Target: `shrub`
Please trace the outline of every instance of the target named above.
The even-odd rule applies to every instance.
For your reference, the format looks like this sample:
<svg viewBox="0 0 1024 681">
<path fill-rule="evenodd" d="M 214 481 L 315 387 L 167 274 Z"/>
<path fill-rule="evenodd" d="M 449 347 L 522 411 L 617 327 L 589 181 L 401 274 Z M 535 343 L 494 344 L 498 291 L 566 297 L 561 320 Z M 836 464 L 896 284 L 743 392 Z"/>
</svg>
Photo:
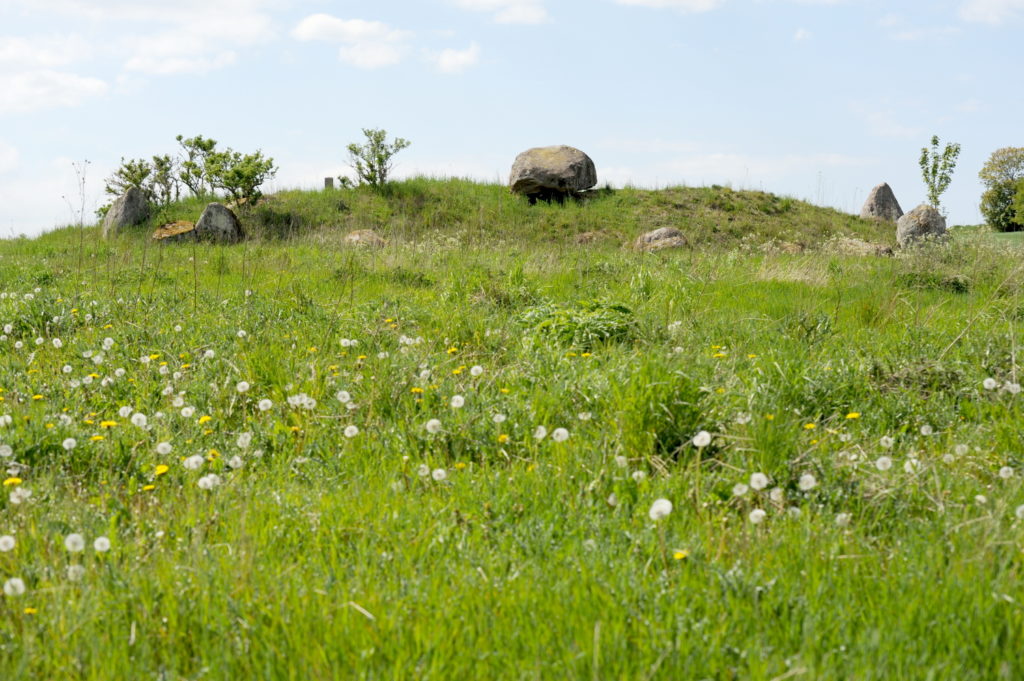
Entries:
<svg viewBox="0 0 1024 681">
<path fill-rule="evenodd" d="M 1024 228 L 1024 211 L 1020 207 L 1024 202 L 1023 198 L 1019 203 L 1016 198 L 1020 192 L 1019 185 L 1024 178 L 1024 147 L 1007 147 L 996 150 L 992 154 L 979 173 L 979 177 L 987 189 L 982 195 L 980 209 L 988 224 L 999 231 L 1016 231 Z"/>
<path fill-rule="evenodd" d="M 375 189 L 379 189 L 386 185 L 393 164 L 392 159 L 400 151 L 410 146 L 411 142 L 402 138 L 396 138 L 390 145 L 386 141 L 386 131 L 382 129 L 363 129 L 363 133 L 366 138 L 366 144 L 362 145 L 354 143 L 348 145 L 347 149 L 350 155 L 350 164 L 356 172 L 360 182 L 368 184 Z"/>
<path fill-rule="evenodd" d="M 275 176 L 277 170 L 271 158 L 264 158 L 261 151 L 244 155 L 229 148 L 222 152 L 212 152 L 207 159 L 207 170 L 208 180 L 212 186 L 225 192 L 237 203 L 254 203 L 262 195 L 260 188 L 265 181 Z"/>
</svg>

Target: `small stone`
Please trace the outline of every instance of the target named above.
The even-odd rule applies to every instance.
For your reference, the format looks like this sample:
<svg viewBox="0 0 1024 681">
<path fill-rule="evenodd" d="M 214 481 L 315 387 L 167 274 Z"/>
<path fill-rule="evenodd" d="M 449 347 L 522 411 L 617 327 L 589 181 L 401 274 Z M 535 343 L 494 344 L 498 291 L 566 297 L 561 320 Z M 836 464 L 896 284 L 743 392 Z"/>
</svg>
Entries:
<svg viewBox="0 0 1024 681">
<path fill-rule="evenodd" d="M 639 251 L 652 252 L 672 248 L 686 247 L 689 244 L 681 231 L 673 227 L 663 227 L 652 231 L 647 232 L 639 236 L 634 243 L 634 249 Z"/>
</svg>

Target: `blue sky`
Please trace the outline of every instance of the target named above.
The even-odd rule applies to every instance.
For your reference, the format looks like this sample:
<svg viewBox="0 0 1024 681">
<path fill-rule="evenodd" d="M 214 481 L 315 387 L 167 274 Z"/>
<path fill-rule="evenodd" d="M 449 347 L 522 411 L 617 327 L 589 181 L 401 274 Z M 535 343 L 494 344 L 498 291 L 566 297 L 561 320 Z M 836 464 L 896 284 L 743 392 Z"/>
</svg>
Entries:
<svg viewBox="0 0 1024 681">
<path fill-rule="evenodd" d="M 944 201 L 952 223 L 978 223 L 979 169 L 993 149 L 1024 145 L 1024 92 L 1019 79 L 1024 59 L 1024 0 L 936 0 L 928 3 L 858 0 L 437 0 L 363 2 L 314 0 L 0 0 L 0 235 L 33 234 L 71 221 L 79 198 L 72 162 L 88 159 L 86 202 L 90 212 L 105 201 L 101 183 L 122 158 L 174 152 L 176 134 L 208 136 L 241 151 L 261 149 L 281 167 L 272 188 L 320 186 L 323 177 L 347 172 L 345 144 L 360 140 L 362 127 L 381 127 L 414 143 L 397 158 L 396 173 L 467 177 L 504 182 L 516 153 L 532 146 L 569 143 L 592 155 L 602 184 L 647 186 L 724 184 L 790 195 L 856 213 L 872 185 L 888 180 L 906 211 L 926 198 L 916 158 L 932 134 L 963 144 L 962 157 Z"/>
</svg>

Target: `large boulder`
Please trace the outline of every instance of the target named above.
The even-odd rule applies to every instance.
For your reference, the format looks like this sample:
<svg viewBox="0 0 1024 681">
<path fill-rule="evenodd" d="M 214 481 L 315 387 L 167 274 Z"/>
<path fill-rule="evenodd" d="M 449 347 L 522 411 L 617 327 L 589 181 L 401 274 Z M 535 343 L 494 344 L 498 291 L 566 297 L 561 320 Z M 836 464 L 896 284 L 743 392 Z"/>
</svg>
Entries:
<svg viewBox="0 0 1024 681">
<path fill-rule="evenodd" d="M 556 146 L 532 148 L 518 155 L 513 163 L 509 183 L 512 192 L 527 195 L 534 203 L 538 198 L 546 200 L 563 200 L 568 196 L 572 196 L 591 188 L 597 184 L 596 168 L 591 158 L 578 149 L 562 145 Z"/>
<path fill-rule="evenodd" d="M 896 222 L 904 214 L 890 186 L 886 182 L 873 187 L 860 213 L 860 218 Z"/>
<path fill-rule="evenodd" d="M 214 202 L 207 205 L 195 226 L 193 232 L 196 240 L 211 241 L 217 243 L 235 243 L 244 239 L 245 235 L 239 221 L 233 212 L 222 204 Z"/>
<path fill-rule="evenodd" d="M 681 231 L 673 227 L 663 227 L 645 233 L 639 236 L 634 243 L 634 250 L 646 252 L 652 252 L 672 248 L 686 247 L 687 240 Z"/>
<path fill-rule="evenodd" d="M 117 234 L 125 228 L 140 224 L 148 218 L 150 213 L 150 205 L 144 191 L 137 187 L 130 187 L 128 191 L 113 202 L 104 219 L 102 226 L 102 232 L 104 237 Z"/>
<path fill-rule="evenodd" d="M 935 207 L 925 204 L 921 204 L 909 213 L 901 217 L 897 223 L 897 241 L 900 247 L 905 247 L 917 241 L 925 239 L 937 239 L 943 237 L 946 232 L 946 220 Z"/>
</svg>

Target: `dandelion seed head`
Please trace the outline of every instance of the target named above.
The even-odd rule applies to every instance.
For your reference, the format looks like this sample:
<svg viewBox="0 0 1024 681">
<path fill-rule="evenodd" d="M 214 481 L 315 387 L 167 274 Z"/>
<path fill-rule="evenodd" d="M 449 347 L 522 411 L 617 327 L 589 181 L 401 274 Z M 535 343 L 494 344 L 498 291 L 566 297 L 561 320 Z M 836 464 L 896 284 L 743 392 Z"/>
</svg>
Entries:
<svg viewBox="0 0 1024 681">
<path fill-rule="evenodd" d="M 653 521 L 657 521 L 668 516 L 672 512 L 673 508 L 672 502 L 664 498 L 659 498 L 653 502 L 649 510 L 649 516 Z"/>
<path fill-rule="evenodd" d="M 749 517 L 750 522 L 754 524 L 760 524 L 766 519 L 767 515 L 766 511 L 762 509 L 755 509 L 750 512 Z"/>
<path fill-rule="evenodd" d="M 756 491 L 760 491 L 766 488 L 769 483 L 768 477 L 762 473 L 758 472 L 751 475 L 750 480 L 750 488 Z"/>
<path fill-rule="evenodd" d="M 6 580 L 3 587 L 4 594 L 9 597 L 15 597 L 25 594 L 26 588 L 24 581 L 21 578 L 13 577 Z"/>
<path fill-rule="evenodd" d="M 65 548 L 70 552 L 75 553 L 83 551 L 85 547 L 85 541 L 83 536 L 78 533 L 71 533 L 65 537 L 64 542 Z"/>
<path fill-rule="evenodd" d="M 556 442 L 563 442 L 567 440 L 570 436 L 569 432 L 567 429 L 559 427 L 555 429 L 552 433 L 552 440 Z"/>
<path fill-rule="evenodd" d="M 880 471 L 887 471 L 891 469 L 893 463 L 891 458 L 887 456 L 883 456 L 878 458 L 875 462 L 875 467 Z"/>
<path fill-rule="evenodd" d="M 813 489 L 817 486 L 817 482 L 815 476 L 809 473 L 801 476 L 798 482 L 799 489 L 803 491 L 809 491 Z"/>
<path fill-rule="evenodd" d="M 711 442 L 712 437 L 708 431 L 702 430 L 695 435 L 692 440 L 693 445 L 698 448 L 703 448 L 708 446 Z"/>
<path fill-rule="evenodd" d="M 95 538 L 93 546 L 95 551 L 102 553 L 109 551 L 111 547 L 111 543 L 108 537 L 103 536 Z"/>
</svg>

